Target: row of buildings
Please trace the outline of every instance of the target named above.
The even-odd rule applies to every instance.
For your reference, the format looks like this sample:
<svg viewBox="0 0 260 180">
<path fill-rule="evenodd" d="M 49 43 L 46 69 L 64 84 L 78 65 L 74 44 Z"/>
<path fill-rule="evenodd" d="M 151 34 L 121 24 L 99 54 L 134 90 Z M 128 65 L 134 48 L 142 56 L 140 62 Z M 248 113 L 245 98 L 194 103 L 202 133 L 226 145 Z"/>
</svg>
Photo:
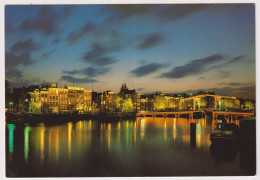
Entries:
<svg viewBox="0 0 260 180">
<path fill-rule="evenodd" d="M 45 87 L 39 90 L 40 89 L 36 89 L 32 92 L 29 92 L 30 97 L 29 106 L 29 112 L 32 113 L 62 113 L 78 111 L 79 112 L 87 112 L 91 111 L 92 105 L 92 91 L 79 87 L 58 88 L 56 84 L 52 84 L 48 87 Z"/>
<path fill-rule="evenodd" d="M 139 94 L 134 90 L 129 90 L 125 84 L 122 84 L 120 91 L 118 94 L 111 91 L 106 91 L 102 93 L 93 92 L 90 90 L 86 90 L 81 87 L 70 87 L 58 88 L 56 83 L 51 85 L 36 89 L 32 92 L 29 92 L 29 106 L 28 111 L 31 113 L 68 113 L 77 112 L 81 113 L 96 112 L 114 112 L 145 111 L 176 110 L 192 110 L 194 111 L 206 109 L 215 110 L 226 110 L 227 108 L 236 109 L 240 109 L 240 100 L 236 97 L 215 95 L 214 93 L 200 94 L 190 96 L 171 94 L 166 95 L 158 93 L 143 95 Z"/>
</svg>

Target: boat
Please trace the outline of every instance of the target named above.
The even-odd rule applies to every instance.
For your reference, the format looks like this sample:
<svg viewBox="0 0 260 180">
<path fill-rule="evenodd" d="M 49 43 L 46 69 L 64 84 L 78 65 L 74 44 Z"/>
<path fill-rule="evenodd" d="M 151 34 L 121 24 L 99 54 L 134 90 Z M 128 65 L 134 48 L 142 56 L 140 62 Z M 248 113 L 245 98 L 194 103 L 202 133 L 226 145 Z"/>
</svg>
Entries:
<svg viewBox="0 0 260 180">
<path fill-rule="evenodd" d="M 229 123 L 224 122 L 220 123 L 216 123 L 215 126 L 213 133 L 210 134 L 210 139 L 212 143 L 212 144 L 217 143 L 233 143 L 237 142 L 238 136 L 238 126 L 235 124 L 233 123 Z"/>
</svg>

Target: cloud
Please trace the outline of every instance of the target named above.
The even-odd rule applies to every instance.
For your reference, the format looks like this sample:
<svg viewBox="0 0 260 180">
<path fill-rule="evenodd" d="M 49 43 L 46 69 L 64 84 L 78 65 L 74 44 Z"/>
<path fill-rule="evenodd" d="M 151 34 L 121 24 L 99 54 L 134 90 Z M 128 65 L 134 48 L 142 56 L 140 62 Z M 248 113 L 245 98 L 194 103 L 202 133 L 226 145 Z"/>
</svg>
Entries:
<svg viewBox="0 0 260 180">
<path fill-rule="evenodd" d="M 111 53 L 112 53 L 116 52 L 122 49 L 124 47 L 117 45 L 119 44 L 111 44 L 106 46 L 106 45 L 97 42 L 93 42 L 91 46 L 91 49 L 85 53 L 85 54 L 82 58 L 84 61 L 97 66 L 104 66 L 115 63 L 117 60 L 110 56 L 107 56 Z"/>
<path fill-rule="evenodd" d="M 27 40 L 23 41 L 19 41 L 14 44 L 11 48 L 11 51 L 16 52 L 31 52 L 36 50 L 40 48 L 40 45 L 33 42 L 34 41 L 30 38 Z"/>
<path fill-rule="evenodd" d="M 222 70 L 218 72 L 218 74 L 219 78 L 223 78 L 222 79 L 226 78 L 230 76 L 230 72 L 228 71 L 222 71 Z"/>
<path fill-rule="evenodd" d="M 163 38 L 162 34 L 157 32 L 158 33 L 154 33 L 147 36 L 143 38 L 138 46 L 139 49 L 144 50 L 154 47 L 162 43 L 163 39 Z"/>
<path fill-rule="evenodd" d="M 66 19 L 70 14 L 72 10 L 72 7 L 66 6 L 59 12 L 54 12 L 51 6 L 49 6 L 43 5 L 45 6 L 41 6 L 35 18 L 30 19 L 26 20 L 21 24 L 20 29 L 24 31 L 33 31 L 37 32 L 37 31 L 42 33 L 45 35 L 50 35 L 56 32 L 58 28 L 60 23 Z"/>
<path fill-rule="evenodd" d="M 137 77 L 142 77 L 155 72 L 159 70 L 166 65 L 155 63 L 149 63 L 151 64 L 144 65 L 137 68 L 131 71 L 130 73 Z"/>
<path fill-rule="evenodd" d="M 105 6 L 105 12 L 106 14 L 107 10 L 109 11 L 113 11 L 119 19 L 124 19 L 133 16 L 140 15 L 144 15 L 148 14 L 160 6 L 161 5 L 151 5 L 143 4 L 136 5 L 132 4 L 128 4 L 126 5 L 111 5 Z"/>
<path fill-rule="evenodd" d="M 204 9 L 209 7 L 211 5 L 203 4 L 177 4 L 175 5 L 170 5 L 165 8 L 162 8 L 158 13 L 158 18 L 166 21 L 179 20 L 187 16 Z"/>
<path fill-rule="evenodd" d="M 27 66 L 33 64 L 34 61 L 31 56 L 31 53 L 39 49 L 40 47 L 40 45 L 36 43 L 35 44 L 31 38 L 30 39 L 23 41 L 19 41 L 12 45 L 10 49 L 10 52 L 6 52 L 5 55 L 5 62 L 6 74 L 7 78 L 21 78 L 22 74 L 20 70 L 16 69 L 18 65 L 22 65 Z"/>
<path fill-rule="evenodd" d="M 212 66 L 207 70 L 218 69 L 223 67 L 227 67 L 225 66 L 235 63 L 240 62 L 244 59 L 245 55 L 240 55 L 235 57 L 233 58 L 232 58 L 226 62 Z M 221 74 L 222 74 L 221 76 L 228 77 L 230 73 L 226 71 L 221 71 L 220 75 Z M 225 75 L 226 73 L 226 76 Z"/>
<path fill-rule="evenodd" d="M 218 88 L 201 89 L 193 90 L 189 90 L 184 92 L 187 93 L 195 93 L 201 91 L 207 92 L 210 91 L 214 91 L 215 93 L 215 94 L 219 95 L 236 96 L 234 97 L 246 98 L 255 99 L 256 91 L 256 87 L 254 85 L 250 86 L 234 87 L 231 84 L 231 88 L 230 86 Z"/>
<path fill-rule="evenodd" d="M 149 18 L 155 20 L 162 22 L 173 21 L 177 21 L 196 13 L 205 9 L 209 9 L 209 8 L 219 13 L 223 13 L 233 11 L 239 8 L 246 6 L 248 4 L 185 4 L 165 5 L 133 5 L 127 4 L 129 5 L 111 5 L 105 6 L 104 14 L 105 13 L 113 11 L 113 16 L 108 19 L 110 23 L 120 23 L 129 18 L 138 16 L 138 18 L 143 17 Z"/>
<path fill-rule="evenodd" d="M 192 60 L 192 61 L 182 66 L 178 66 L 174 68 L 169 72 L 161 74 L 159 77 L 169 78 L 171 79 L 178 78 L 182 78 L 188 76 L 200 74 L 206 71 L 207 70 L 207 66 L 212 64 L 223 60 L 224 58 L 223 56 L 219 54 L 217 54 L 201 59 Z"/>
<path fill-rule="evenodd" d="M 5 53 L 5 64 L 6 68 L 7 68 L 19 65 L 19 64 L 26 65 L 30 65 L 34 62 L 33 61 L 31 58 L 30 53 L 24 53 L 17 55 L 16 55 L 12 53 Z"/>
<path fill-rule="evenodd" d="M 60 81 L 66 81 L 72 83 L 70 82 L 81 83 L 91 83 L 93 81 L 94 82 L 98 82 L 98 81 L 94 79 L 92 81 L 92 78 L 76 78 L 72 76 L 61 76 Z"/>
<path fill-rule="evenodd" d="M 95 24 L 91 22 L 87 22 L 86 24 L 81 27 L 81 28 L 74 31 L 69 34 L 67 38 L 68 41 L 71 45 L 75 43 L 79 40 L 83 38 L 89 36 L 87 35 L 91 35 L 97 31 L 98 26 Z"/>
<path fill-rule="evenodd" d="M 86 67 L 88 68 L 83 68 L 78 70 L 66 71 L 67 70 L 61 71 L 66 74 L 73 75 L 79 74 L 84 75 L 90 77 L 96 77 L 107 73 L 108 71 L 109 73 L 110 68 L 102 68 L 90 67 Z"/>
<path fill-rule="evenodd" d="M 51 56 L 52 54 L 56 52 L 56 49 L 53 49 L 53 50 L 46 52 L 41 55 L 41 58 L 47 58 Z"/>
<path fill-rule="evenodd" d="M 243 83 L 235 82 L 232 82 L 228 83 L 218 83 L 218 85 L 222 85 L 231 86 L 239 86 L 252 85 L 252 83 Z"/>
<path fill-rule="evenodd" d="M 56 44 L 60 42 L 62 40 L 58 37 L 57 37 L 53 40 L 52 44 Z"/>
<path fill-rule="evenodd" d="M 35 44 L 31 38 L 27 39 L 29 40 L 21 41 L 19 41 L 15 43 L 15 44 L 11 46 L 11 52 L 9 52 L 5 53 L 5 62 L 6 68 L 13 67 L 21 64 L 24 65 L 30 65 L 33 63 L 33 59 L 31 57 L 31 53 L 39 49 L 40 47 L 40 45 L 36 43 Z"/>
<path fill-rule="evenodd" d="M 171 21 L 177 21 L 203 10 L 210 9 L 214 11 L 219 13 L 223 13 L 233 11 L 245 6 L 246 5 L 240 4 L 177 4 L 173 5 L 169 5 L 164 8 L 162 8 L 155 14 L 156 16 L 154 17 L 160 19 L 158 20 Z"/>
<path fill-rule="evenodd" d="M 6 77 L 9 78 L 14 79 L 12 78 L 17 79 L 18 79 L 22 77 L 22 75 L 21 71 L 15 68 L 10 68 L 6 70 L 5 73 Z"/>
</svg>

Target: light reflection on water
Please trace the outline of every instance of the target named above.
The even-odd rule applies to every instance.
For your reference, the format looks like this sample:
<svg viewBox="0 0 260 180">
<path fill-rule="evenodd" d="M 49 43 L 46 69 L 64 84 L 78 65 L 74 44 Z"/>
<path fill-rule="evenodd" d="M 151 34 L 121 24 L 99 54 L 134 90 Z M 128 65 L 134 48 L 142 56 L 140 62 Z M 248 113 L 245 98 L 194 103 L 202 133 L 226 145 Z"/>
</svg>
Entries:
<svg viewBox="0 0 260 180">
<path fill-rule="evenodd" d="M 209 163 L 209 168 L 219 167 L 211 156 L 209 151 L 211 143 L 209 137 L 216 122 L 202 118 L 203 119 L 196 119 L 152 117 L 138 117 L 135 121 L 129 120 L 104 122 L 100 121 L 87 120 L 74 122 L 70 122 L 58 125 L 50 125 L 42 123 L 35 125 L 26 124 L 25 126 L 12 124 L 7 124 L 8 134 L 8 164 L 8 168 L 23 168 L 13 165 L 19 162 L 23 162 L 31 168 L 33 167 L 36 175 L 43 176 L 43 172 L 50 173 L 56 169 L 57 171 L 49 176 L 54 176 L 59 172 L 58 177 L 67 174 L 75 176 L 91 176 L 91 173 L 83 172 L 83 168 L 91 168 L 94 164 L 97 168 L 105 166 L 115 166 L 113 170 L 123 168 L 122 175 L 143 175 L 148 175 L 153 173 L 153 169 L 145 174 L 146 170 L 140 169 L 143 165 L 148 166 L 151 159 L 154 161 L 151 165 L 164 167 L 166 174 L 162 174 L 158 173 L 158 175 L 192 175 L 198 173 L 186 170 L 176 171 L 182 166 L 197 166 L 192 165 L 193 161 L 206 158 L 205 162 Z M 190 124 L 192 122 L 196 123 L 196 135 L 195 142 L 196 158 L 187 164 L 186 159 L 194 153 L 194 145 L 191 147 Z M 233 164 L 238 164 L 237 160 L 230 164 L 225 164 L 222 169 L 228 169 L 229 166 L 233 166 L 233 173 L 238 175 L 242 174 L 240 168 L 236 169 Z M 24 139 L 23 145 L 17 140 L 23 131 Z M 27 175 L 31 172 L 24 167 L 20 173 Z M 74 174 L 70 168 L 73 164 L 79 174 Z M 20 154 L 23 149 L 23 158 Z M 213 170 L 211 168 L 205 175 Z M 98 174 L 101 176 L 106 175 L 105 171 L 104 174 Z M 90 166 L 86 162 L 92 162 Z M 131 172 L 126 171 L 128 167 Z M 175 167 L 177 170 L 170 170 Z M 229 173 L 223 170 L 224 174 Z M 14 153 L 16 158 L 12 158 Z M 66 166 L 67 162 L 71 165 Z M 155 153 L 158 157 L 154 157 Z M 154 173 L 158 171 L 157 168 Z"/>
</svg>

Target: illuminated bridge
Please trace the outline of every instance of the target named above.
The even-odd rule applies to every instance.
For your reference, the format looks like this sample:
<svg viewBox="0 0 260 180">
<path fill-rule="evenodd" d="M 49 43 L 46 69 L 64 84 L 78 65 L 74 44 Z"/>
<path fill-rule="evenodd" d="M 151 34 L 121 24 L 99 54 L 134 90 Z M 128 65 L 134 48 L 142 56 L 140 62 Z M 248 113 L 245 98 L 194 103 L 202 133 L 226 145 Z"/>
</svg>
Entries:
<svg viewBox="0 0 260 180">
<path fill-rule="evenodd" d="M 136 114 L 137 116 L 150 117 L 174 117 L 179 118 L 181 114 L 182 115 L 189 115 L 189 117 L 193 118 L 194 114 L 202 114 L 205 112 L 201 111 L 183 111 L 165 112 L 159 112 L 141 111 Z M 237 112 L 219 111 L 206 111 L 212 113 L 212 117 L 213 119 L 218 118 L 219 115 L 223 115 L 224 117 L 228 117 L 233 118 L 233 117 L 237 119 L 238 116 L 254 116 L 254 113 L 252 112 Z"/>
</svg>

